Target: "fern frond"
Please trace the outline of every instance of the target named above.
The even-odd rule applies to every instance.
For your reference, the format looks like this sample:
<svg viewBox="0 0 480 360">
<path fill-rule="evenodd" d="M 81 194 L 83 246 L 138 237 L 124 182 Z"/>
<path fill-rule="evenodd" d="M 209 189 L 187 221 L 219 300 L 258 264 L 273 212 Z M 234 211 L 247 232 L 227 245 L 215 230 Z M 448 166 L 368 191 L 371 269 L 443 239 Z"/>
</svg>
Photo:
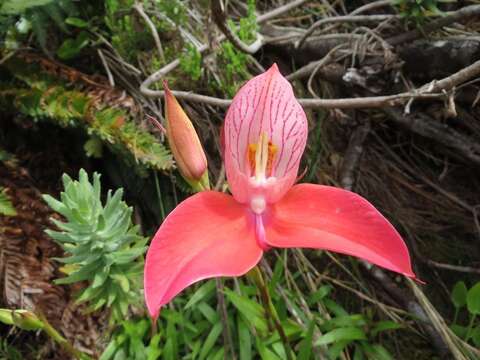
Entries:
<svg viewBox="0 0 480 360">
<path fill-rule="evenodd" d="M 10 88 L 0 93 L 7 97 L 17 110 L 37 120 L 47 120 L 55 123 L 63 127 L 83 127 L 89 135 L 97 137 L 108 147 L 129 163 L 157 170 L 167 170 L 173 168 L 173 159 L 166 147 L 155 138 L 152 134 L 138 126 L 134 119 L 131 108 L 122 108 L 122 104 L 115 100 L 115 93 L 108 89 L 90 91 L 82 87 L 75 86 L 79 81 L 75 82 L 73 86 L 62 81 L 49 76 L 43 71 L 39 71 L 39 67 L 17 57 L 6 62 L 7 67 L 15 77 L 25 83 L 25 88 Z M 62 68 L 62 73 L 68 73 L 74 71 L 66 68 Z M 72 73 L 68 75 L 77 78 L 82 75 Z M 113 93 L 104 93 L 109 91 Z"/>
</svg>

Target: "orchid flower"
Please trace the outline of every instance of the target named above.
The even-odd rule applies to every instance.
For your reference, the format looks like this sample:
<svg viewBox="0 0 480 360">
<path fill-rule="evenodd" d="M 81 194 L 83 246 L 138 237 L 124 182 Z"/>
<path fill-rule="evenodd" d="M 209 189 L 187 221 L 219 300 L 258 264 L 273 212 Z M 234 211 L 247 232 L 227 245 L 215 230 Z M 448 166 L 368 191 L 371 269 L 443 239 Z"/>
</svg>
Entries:
<svg viewBox="0 0 480 360">
<path fill-rule="evenodd" d="M 179 204 L 168 216 L 155 234 L 146 257 L 144 284 L 146 303 L 151 316 L 157 319 L 161 307 L 169 302 L 184 289 L 195 282 L 212 277 L 243 275 L 254 267 L 265 252 L 272 248 L 290 248 L 294 247 L 322 249 L 354 256 L 415 279 L 406 245 L 392 225 L 366 200 L 355 193 L 334 187 L 311 184 L 295 184 L 308 133 L 306 115 L 294 96 L 291 86 L 274 64 L 269 70 L 247 82 L 234 97 L 224 123 L 224 159 L 227 178 L 231 195 L 214 191 L 205 191 L 195 194 Z"/>
</svg>

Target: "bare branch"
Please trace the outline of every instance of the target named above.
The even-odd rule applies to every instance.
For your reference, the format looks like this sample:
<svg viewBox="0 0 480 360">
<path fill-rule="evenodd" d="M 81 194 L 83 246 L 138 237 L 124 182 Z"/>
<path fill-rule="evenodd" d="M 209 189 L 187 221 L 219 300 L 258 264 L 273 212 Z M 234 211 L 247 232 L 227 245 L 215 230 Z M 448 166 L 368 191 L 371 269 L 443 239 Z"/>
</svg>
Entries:
<svg viewBox="0 0 480 360">
<path fill-rule="evenodd" d="M 452 89 L 456 86 L 480 74 L 480 60 L 450 76 L 435 82 L 426 84 L 416 90 L 392 95 L 355 98 L 327 99 L 309 99 L 303 98 L 298 100 L 303 107 L 308 108 L 336 108 L 340 109 L 371 108 L 386 108 L 401 105 L 412 99 L 426 99 L 445 98 L 443 90 L 448 91 Z M 177 98 L 196 102 L 202 102 L 221 107 L 228 107 L 231 103 L 231 99 L 224 99 L 182 91 L 172 91 Z M 163 91 L 155 91 L 154 96 L 163 96 Z"/>
<path fill-rule="evenodd" d="M 392 0 L 377 0 L 379 1 L 375 1 L 371 2 L 359 7 L 350 13 L 349 15 L 357 15 L 363 12 L 369 11 L 382 7 L 392 5 Z"/>
<path fill-rule="evenodd" d="M 343 188 L 351 191 L 353 188 L 355 180 L 355 172 L 358 166 L 359 160 L 363 152 L 364 143 L 371 129 L 371 125 L 370 121 L 366 121 L 365 123 L 357 127 L 353 132 L 350 138 L 347 150 L 345 154 L 343 163 L 342 168 L 342 173 L 341 177 L 340 182 Z"/>
<path fill-rule="evenodd" d="M 132 6 L 144 20 L 146 22 L 150 29 L 156 45 L 161 60 L 165 62 L 165 57 L 161 43 L 160 38 L 155 25 L 149 17 L 145 12 L 143 8 L 143 4 L 137 2 Z"/>
<path fill-rule="evenodd" d="M 110 86 L 115 87 L 115 84 L 114 79 L 107 62 L 103 53 L 101 49 L 98 49 L 97 51 L 103 65 L 107 74 Z"/>
<path fill-rule="evenodd" d="M 462 8 L 457 11 L 453 12 L 448 15 L 435 20 L 421 27 L 416 29 L 409 32 L 403 33 L 385 40 L 393 46 L 399 45 L 399 44 L 417 39 L 433 31 L 458 21 L 464 21 L 474 16 L 480 15 L 480 5 L 471 5 Z"/>
<path fill-rule="evenodd" d="M 432 120 L 422 113 L 417 113 L 415 116 L 411 115 L 406 115 L 395 109 L 384 109 L 384 111 L 392 121 L 404 127 L 417 134 L 430 139 L 447 147 L 453 149 L 464 158 L 478 166 L 480 165 L 480 145 L 464 135 L 437 121 Z"/>
<path fill-rule="evenodd" d="M 296 0 L 289 3 L 288 3 L 262 15 L 258 16 L 257 21 L 260 24 L 270 20 L 277 17 L 301 5 L 307 1 L 308 0 Z"/>
<path fill-rule="evenodd" d="M 355 23 L 358 22 L 379 22 L 392 19 L 399 19 L 400 15 L 382 14 L 380 15 L 348 15 L 335 17 L 323 18 L 314 23 L 302 36 L 295 45 L 296 48 L 300 48 L 304 43 L 309 36 L 317 29 L 321 26 L 332 23 L 351 22 Z"/>
</svg>

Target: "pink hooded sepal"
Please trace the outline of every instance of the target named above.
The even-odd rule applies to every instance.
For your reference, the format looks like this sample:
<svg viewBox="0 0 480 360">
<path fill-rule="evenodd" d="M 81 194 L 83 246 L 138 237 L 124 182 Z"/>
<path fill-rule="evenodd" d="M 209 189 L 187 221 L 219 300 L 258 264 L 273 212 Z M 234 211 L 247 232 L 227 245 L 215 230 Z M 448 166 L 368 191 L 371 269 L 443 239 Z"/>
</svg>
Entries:
<svg viewBox="0 0 480 360">
<path fill-rule="evenodd" d="M 411 278 L 415 278 L 411 265 L 410 257 L 406 246 L 401 237 L 391 224 L 366 200 L 355 193 L 334 187 L 308 184 L 301 184 L 293 187 L 265 216 L 266 241 L 272 247 L 288 248 L 297 247 L 322 249 L 355 256 L 387 269 L 400 273 Z"/>
<path fill-rule="evenodd" d="M 155 235 L 147 252 L 144 276 L 145 299 L 150 315 L 156 320 L 161 307 L 188 286 L 203 279 L 221 276 L 240 276 L 247 272 L 259 262 L 263 252 L 257 244 L 254 233 L 254 218 L 247 215 L 245 207 L 238 203 L 230 196 L 219 192 L 205 191 L 192 196 L 181 203 L 169 214 Z"/>
<path fill-rule="evenodd" d="M 304 111 L 294 96 L 291 85 L 280 73 L 275 63 L 268 71 L 251 79 L 241 88 L 235 97 L 227 113 L 224 125 L 224 132 L 225 150 L 224 155 L 227 178 L 233 195 L 238 202 L 246 203 L 252 198 L 252 193 L 259 190 L 253 187 L 250 181 L 250 165 L 248 159 L 248 145 L 257 143 L 261 134 L 265 132 L 272 144 L 277 148 L 272 166 L 272 177 L 276 178 L 275 186 L 266 185 L 263 190 L 269 204 L 277 201 L 284 195 L 293 184 L 297 176 L 300 160 L 306 144 L 308 129 L 307 121 Z"/>
</svg>

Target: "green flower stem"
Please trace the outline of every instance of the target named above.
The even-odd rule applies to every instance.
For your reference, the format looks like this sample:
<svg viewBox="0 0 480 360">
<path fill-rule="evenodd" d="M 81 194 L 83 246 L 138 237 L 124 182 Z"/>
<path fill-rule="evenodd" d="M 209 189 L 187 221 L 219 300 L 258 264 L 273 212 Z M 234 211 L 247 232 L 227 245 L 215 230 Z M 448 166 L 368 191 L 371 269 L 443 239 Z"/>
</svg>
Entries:
<svg viewBox="0 0 480 360">
<path fill-rule="evenodd" d="M 166 216 L 163 202 L 161 190 L 158 178 L 157 172 L 154 172 L 154 175 L 156 190 L 159 203 L 162 220 L 162 221 L 164 220 Z"/>
<path fill-rule="evenodd" d="M 269 291 L 264 279 L 261 268 L 257 265 L 251 270 L 246 274 L 255 284 L 259 290 L 263 305 L 267 316 L 267 320 L 271 319 L 284 345 L 285 350 L 287 358 L 287 360 L 292 360 L 292 352 L 290 344 L 277 313 L 270 296 Z"/>
<path fill-rule="evenodd" d="M 457 322 L 459 312 L 459 308 L 457 307 L 455 307 L 455 311 L 454 315 L 453 324 L 456 324 Z"/>
<path fill-rule="evenodd" d="M 470 319 L 467 331 L 465 337 L 465 341 L 468 341 L 469 338 L 476 318 L 476 314 L 472 314 L 470 318 Z"/>
<path fill-rule="evenodd" d="M 54 328 L 42 314 L 37 317 L 42 321 L 43 325 L 42 329 L 46 332 L 49 337 L 50 337 L 69 353 L 77 359 L 82 360 L 91 360 L 92 358 L 76 349 Z"/>
</svg>

